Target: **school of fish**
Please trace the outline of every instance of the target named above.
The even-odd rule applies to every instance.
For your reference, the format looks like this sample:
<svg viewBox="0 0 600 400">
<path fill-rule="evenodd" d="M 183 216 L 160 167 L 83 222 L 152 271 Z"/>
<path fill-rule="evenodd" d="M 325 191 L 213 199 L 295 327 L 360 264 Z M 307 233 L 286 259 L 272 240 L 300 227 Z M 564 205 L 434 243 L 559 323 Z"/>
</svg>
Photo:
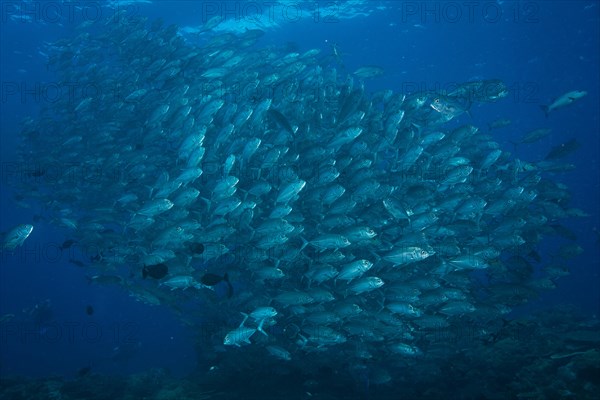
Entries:
<svg viewBox="0 0 600 400">
<path fill-rule="evenodd" d="M 48 67 L 64 82 L 78 82 L 74 94 L 47 105 L 38 117 L 24 120 L 20 158 L 27 171 L 18 183 L 19 201 L 37 209 L 44 219 L 64 229 L 74 259 L 90 271 L 90 282 L 120 286 L 145 304 L 171 306 L 184 323 L 198 330 L 208 318 L 219 323 L 202 344 L 222 349 L 236 357 L 248 352 L 291 364 L 311 355 L 340 354 L 353 361 L 381 359 L 393 364 L 439 356 L 444 352 L 431 344 L 431 330 L 472 322 L 496 320 L 555 285 L 556 279 L 568 273 L 563 261 L 581 251 L 574 241 L 558 251 L 552 262 L 535 251 L 545 236 L 569 236 L 561 221 L 586 213 L 569 206 L 569 190 L 545 172 L 565 169 L 560 152 L 538 162 L 518 160 L 496 142 L 491 134 L 471 125 L 455 123 L 477 103 L 489 108 L 509 94 L 506 85 L 497 79 L 467 82 L 446 93 L 423 92 L 404 94 L 388 90 L 370 93 L 363 80 L 384 73 L 379 67 L 364 67 L 353 73 L 342 72 L 334 58 L 315 49 L 298 52 L 275 46 L 260 48 L 260 30 L 189 37 L 182 36 L 177 28 L 141 18 L 123 18 L 117 13 L 114 20 L 101 28 L 80 27 L 77 36 L 50 44 Z M 15 250 L 34 228 L 25 224 L 11 234 L 4 247 Z M 548 133 L 541 130 L 522 140 L 525 144 Z M 489 128 L 511 124 L 504 119 Z"/>
</svg>

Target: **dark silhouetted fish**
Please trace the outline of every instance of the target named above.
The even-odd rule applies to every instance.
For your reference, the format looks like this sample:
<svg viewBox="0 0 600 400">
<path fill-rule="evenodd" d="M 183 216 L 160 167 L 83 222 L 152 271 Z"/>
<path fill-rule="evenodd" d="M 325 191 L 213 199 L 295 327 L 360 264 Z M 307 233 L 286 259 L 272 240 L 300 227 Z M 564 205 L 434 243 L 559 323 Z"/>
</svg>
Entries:
<svg viewBox="0 0 600 400">
<path fill-rule="evenodd" d="M 45 175 L 46 171 L 40 168 L 38 168 L 26 174 L 27 176 L 32 177 L 41 177 Z"/>
<path fill-rule="evenodd" d="M 223 281 L 227 283 L 228 287 L 228 293 L 227 298 L 231 298 L 233 294 L 233 288 L 230 282 L 228 277 L 228 273 L 226 273 L 222 276 L 210 273 L 206 273 L 200 280 L 203 285 L 210 286 L 214 286 L 218 284 Z"/>
<path fill-rule="evenodd" d="M 77 243 L 77 241 L 75 240 L 69 239 L 65 241 L 64 241 L 62 245 L 59 247 L 63 250 L 70 248 L 73 244 Z"/>
<path fill-rule="evenodd" d="M 154 265 L 144 266 L 142 271 L 142 275 L 145 280 L 148 276 L 154 279 L 161 279 L 165 277 L 168 273 L 168 267 L 164 264 L 156 264 Z"/>
<path fill-rule="evenodd" d="M 78 378 L 82 378 L 88 375 L 91 371 L 91 366 L 86 366 L 79 369 L 78 368 L 77 374 L 76 374 Z"/>
<path fill-rule="evenodd" d="M 563 158 L 578 149 L 581 145 L 575 139 L 571 139 L 571 140 L 567 142 L 553 147 L 548 154 L 543 160 L 553 160 Z"/>
<path fill-rule="evenodd" d="M 295 133 L 293 128 L 285 116 L 280 112 L 273 108 L 270 108 L 267 112 L 270 117 L 280 126 L 290 133 L 293 134 Z"/>
<path fill-rule="evenodd" d="M 203 253 L 205 249 L 204 245 L 201 243 L 191 243 L 189 246 L 190 251 L 195 254 L 198 255 L 203 254 Z"/>
<path fill-rule="evenodd" d="M 74 259 L 69 259 L 69 262 L 79 267 L 84 267 L 85 265 L 86 264 L 78 260 Z"/>
</svg>

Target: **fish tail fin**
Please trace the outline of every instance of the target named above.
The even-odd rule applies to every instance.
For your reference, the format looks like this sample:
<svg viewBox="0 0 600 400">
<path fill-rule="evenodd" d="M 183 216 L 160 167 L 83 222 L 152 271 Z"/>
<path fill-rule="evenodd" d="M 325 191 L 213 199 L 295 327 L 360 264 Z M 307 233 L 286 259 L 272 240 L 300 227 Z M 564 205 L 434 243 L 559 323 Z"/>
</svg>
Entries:
<svg viewBox="0 0 600 400">
<path fill-rule="evenodd" d="M 378 311 L 375 313 L 379 313 L 382 312 L 385 308 L 385 297 L 381 299 L 381 301 L 376 302 L 379 303 L 380 307 Z"/>
<path fill-rule="evenodd" d="M 268 336 L 268 335 L 263 329 L 263 325 L 266 319 L 262 319 L 259 324 L 257 330 L 266 336 Z"/>
<path fill-rule="evenodd" d="M 309 243 L 304 237 L 300 236 L 301 239 L 303 243 L 302 242 L 302 246 L 300 250 L 300 251 L 304 250 L 305 247 L 308 246 Z"/>
<path fill-rule="evenodd" d="M 549 112 L 549 107 L 545 105 L 540 105 L 540 107 L 544 113 L 547 119 Z"/>
<path fill-rule="evenodd" d="M 228 290 L 227 297 L 230 298 L 233 296 L 233 287 L 229 279 L 229 277 L 227 271 L 224 275 L 224 280 L 227 284 L 228 286 Z"/>
<path fill-rule="evenodd" d="M 247 320 L 249 317 L 249 315 L 243 312 L 240 313 L 244 316 L 244 319 L 243 320 L 239 326 L 240 327 L 244 326 L 244 324 Z"/>
<path fill-rule="evenodd" d="M 381 260 L 381 256 L 380 256 L 376 253 L 374 251 L 370 250 L 369 252 L 373 255 L 376 260 L 376 262 L 379 262 Z"/>
<path fill-rule="evenodd" d="M 210 209 L 211 204 L 211 200 L 208 199 L 200 196 L 201 197 L 197 197 L 201 200 L 206 203 L 207 207 L 207 211 L 211 210 Z"/>
</svg>

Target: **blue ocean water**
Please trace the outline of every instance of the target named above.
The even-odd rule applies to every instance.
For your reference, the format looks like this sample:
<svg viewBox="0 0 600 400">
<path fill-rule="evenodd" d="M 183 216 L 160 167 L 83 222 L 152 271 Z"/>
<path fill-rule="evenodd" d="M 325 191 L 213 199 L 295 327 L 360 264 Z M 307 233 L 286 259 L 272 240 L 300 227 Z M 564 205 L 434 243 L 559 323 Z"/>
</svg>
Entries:
<svg viewBox="0 0 600 400">
<path fill-rule="evenodd" d="M 96 18 L 92 11 L 122 9 L 129 13 L 178 25 L 190 38 L 211 16 L 222 13 L 225 21 L 215 28 L 215 32 L 238 32 L 258 28 L 265 32 L 256 46 L 286 45 L 300 53 L 316 47 L 325 54 L 338 53 L 344 65 L 339 74 L 348 74 L 365 65 L 379 65 L 385 73 L 364 82 L 369 93 L 387 89 L 408 94 L 421 91 L 447 92 L 462 82 L 499 78 L 508 85 L 509 95 L 496 103 L 478 104 L 455 120 L 456 126 L 468 123 L 486 130 L 490 122 L 509 117 L 510 126 L 489 131 L 495 141 L 515 157 L 529 161 L 542 160 L 552 148 L 575 137 L 581 148 L 561 160 L 576 165 L 575 171 L 549 173 L 552 179 L 568 186 L 571 197 L 569 205 L 590 215 L 563 222 L 577 237 L 576 243 L 584 250 L 566 261 L 571 274 L 556 280 L 556 288 L 545 292 L 539 297 L 513 311 L 514 319 L 567 305 L 590 319 L 600 313 L 600 90 L 600 4 L 594 1 L 504 1 L 470 2 L 405 1 L 301 2 L 118 2 L 80 7 L 61 2 L 1 1 L 0 78 L 2 85 L 0 117 L 0 160 L 2 164 L 0 203 L 0 231 L 6 232 L 17 224 L 30 223 L 36 227 L 25 243 L 31 251 L 14 254 L 2 253 L 0 263 L 0 315 L 14 315 L 3 325 L 0 338 L 0 378 L 12 376 L 46 377 L 61 376 L 74 380 L 81 368 L 90 367 L 94 374 L 125 376 L 161 367 L 177 378 L 196 373 L 199 361 L 196 333 L 171 308 L 140 303 L 120 287 L 88 284 L 86 268 L 77 266 L 58 247 L 69 238 L 69 230 L 53 221 L 33 222 L 38 210 L 19 207 L 7 179 L 18 161 L 21 121 L 28 116 L 36 116 L 47 97 L 36 98 L 36 85 L 54 81 L 45 52 L 47 43 L 79 35 L 76 25 Z M 587 96 L 546 116 L 540 107 L 571 90 L 586 90 Z M 545 264 L 551 262 L 563 240 L 548 237 L 537 250 Z M 550 135 L 532 144 L 512 145 L 526 133 L 538 128 L 551 128 Z M 368 382 L 360 385 L 362 397 L 369 394 Z M 35 246 L 45 242 L 44 253 L 40 253 Z"/>
</svg>

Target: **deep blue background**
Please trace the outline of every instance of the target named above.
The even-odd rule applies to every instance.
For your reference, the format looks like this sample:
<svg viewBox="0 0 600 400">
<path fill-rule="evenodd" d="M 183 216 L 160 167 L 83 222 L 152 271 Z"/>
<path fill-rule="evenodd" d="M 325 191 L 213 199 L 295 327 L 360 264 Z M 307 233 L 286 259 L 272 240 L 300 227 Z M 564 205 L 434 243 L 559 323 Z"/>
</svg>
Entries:
<svg viewBox="0 0 600 400">
<path fill-rule="evenodd" d="M 599 5 L 595 1 L 505 2 L 473 2 L 473 15 L 462 2 L 371 2 L 361 7 L 370 15 L 345 18 L 340 10 L 322 10 L 315 22 L 315 3 L 294 3 L 308 18 L 284 18 L 279 7 L 270 15 L 265 8 L 259 18 L 263 24 L 276 23 L 261 40 L 260 45 L 295 43 L 301 52 L 313 48 L 321 48 L 325 54 L 331 51 L 330 43 L 336 43 L 342 54 L 347 73 L 369 63 L 383 67 L 386 75 L 366 82 L 369 90 L 390 89 L 397 91 L 443 89 L 467 80 L 496 78 L 504 80 L 510 88 L 510 96 L 498 103 L 474 107 L 470 116 L 462 116 L 458 122 L 471 123 L 485 130 L 489 122 L 498 118 L 511 118 L 512 126 L 491 132 L 505 151 L 515 151 L 511 143 L 533 128 L 552 128 L 552 135 L 535 144 L 518 146 L 516 157 L 529 161 L 541 160 L 551 147 L 575 137 L 583 147 L 565 160 L 577 164 L 576 171 L 557 174 L 552 178 L 568 185 L 573 196 L 571 206 L 583 209 L 593 216 L 565 222 L 579 236 L 578 243 L 585 250 L 583 254 L 567 262 L 572 274 L 558 281 L 558 288 L 525 307 L 525 311 L 562 303 L 573 304 L 590 315 L 600 313 L 600 260 L 598 237 L 600 188 Z M 0 267 L 0 314 L 13 313 L 16 317 L 0 339 L 0 374 L 46 375 L 56 373 L 71 376 L 82 366 L 92 365 L 95 371 L 115 373 L 138 371 L 153 366 L 167 367 L 177 374 L 189 372 L 194 366 L 193 333 L 183 328 L 167 308 L 139 304 L 118 288 L 88 285 L 85 278 L 87 271 L 68 263 L 67 257 L 41 253 L 42 257 L 2 256 Z M 40 105 L 29 94 L 23 99 L 6 91 L 13 83 L 32 85 L 53 80 L 45 65 L 44 43 L 75 34 L 74 26 L 83 20 L 54 22 L 43 18 L 29 22 L 9 19 L 2 1 L 0 72 L 2 84 L 0 139 L 0 158 L 3 167 L 0 201 L 0 231 L 5 231 L 20 223 L 31 223 L 35 210 L 16 208 L 5 178 L 6 168 L 16 161 L 21 119 L 28 114 L 34 116 Z M 120 5 L 133 13 L 163 18 L 165 22 L 194 27 L 200 25 L 207 15 L 196 2 L 163 2 L 158 4 Z M 22 331 L 20 322 L 27 320 L 22 310 L 44 299 L 51 299 L 55 322 L 45 329 Z M 65 230 L 39 222 L 25 245 L 29 248 L 63 242 L 69 235 Z M 539 106 L 568 91 L 577 89 L 589 91 L 587 97 L 568 108 L 556 111 L 546 118 Z M 130 339 L 141 344 L 141 350 L 127 362 L 114 362 L 109 358 L 113 348 Z M 549 262 L 560 240 L 545 241 L 540 251 L 544 262 Z M 95 307 L 94 316 L 84 314 L 87 303 Z M 232 21 L 236 9 L 225 17 Z"/>
</svg>

